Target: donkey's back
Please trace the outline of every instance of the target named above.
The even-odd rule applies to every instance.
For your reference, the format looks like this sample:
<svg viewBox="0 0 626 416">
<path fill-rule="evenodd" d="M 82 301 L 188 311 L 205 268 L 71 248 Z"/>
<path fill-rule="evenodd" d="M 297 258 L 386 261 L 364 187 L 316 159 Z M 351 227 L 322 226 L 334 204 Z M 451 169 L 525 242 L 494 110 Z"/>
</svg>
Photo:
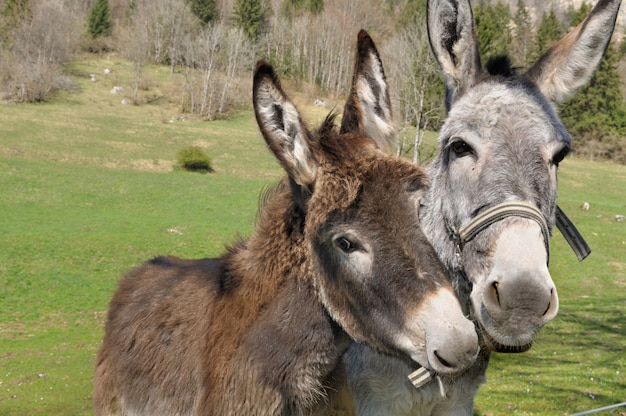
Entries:
<svg viewBox="0 0 626 416">
<path fill-rule="evenodd" d="M 133 270 L 121 281 L 118 289 L 110 304 L 105 338 L 97 358 L 94 395 L 96 415 L 137 414 L 193 414 L 199 405 L 197 401 L 206 374 L 201 371 L 202 365 L 199 361 L 207 352 L 207 329 L 220 322 L 219 309 L 226 285 L 221 259 L 183 260 L 173 257 L 158 257 Z M 132 409 L 133 403 L 144 403 L 147 396 L 161 400 L 148 400 L 141 409 Z M 118 402 L 121 396 L 126 403 Z M 127 373 L 127 378 L 118 376 Z M 176 393 L 168 397 L 168 392 Z"/>
</svg>

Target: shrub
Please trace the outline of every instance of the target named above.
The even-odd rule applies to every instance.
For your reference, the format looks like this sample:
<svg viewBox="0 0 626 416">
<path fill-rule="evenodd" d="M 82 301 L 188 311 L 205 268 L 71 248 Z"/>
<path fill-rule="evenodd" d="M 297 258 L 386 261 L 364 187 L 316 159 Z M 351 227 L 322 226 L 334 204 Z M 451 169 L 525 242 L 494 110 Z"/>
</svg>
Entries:
<svg viewBox="0 0 626 416">
<path fill-rule="evenodd" d="M 199 147 L 194 146 L 186 148 L 179 150 L 177 167 L 184 170 L 203 173 L 212 172 L 213 170 L 211 166 L 211 160 L 204 150 Z"/>
</svg>

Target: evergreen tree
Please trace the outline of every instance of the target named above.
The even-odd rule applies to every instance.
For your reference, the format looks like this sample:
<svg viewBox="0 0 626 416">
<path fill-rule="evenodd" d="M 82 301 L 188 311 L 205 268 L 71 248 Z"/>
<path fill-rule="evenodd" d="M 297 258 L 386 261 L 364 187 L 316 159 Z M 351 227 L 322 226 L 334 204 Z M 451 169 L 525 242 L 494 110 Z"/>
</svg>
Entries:
<svg viewBox="0 0 626 416">
<path fill-rule="evenodd" d="M 252 40 L 257 39 L 261 32 L 261 29 L 265 19 L 265 11 L 261 0 L 236 0 L 233 13 L 233 23 L 235 27 L 239 28 Z"/>
<path fill-rule="evenodd" d="M 626 108 L 622 94 L 622 82 L 618 71 L 619 55 L 618 50 L 611 44 L 607 49 L 597 69 L 589 83 L 578 91 L 575 96 L 566 101 L 561 107 L 560 114 L 564 123 L 574 138 L 574 147 L 578 153 L 587 154 L 591 157 L 596 157 L 612 159 L 625 163 L 626 157 L 622 136 L 626 133 Z M 584 3 L 577 11 L 569 13 L 570 24 L 574 27 L 583 21 L 588 15 L 592 7 Z"/>
<path fill-rule="evenodd" d="M 28 18 L 31 14 L 30 4 L 29 0 L 5 0 L 4 6 L 0 0 L 0 45 L 5 44 L 7 45 L 12 43 L 12 37 L 11 32 L 22 24 L 22 21 Z"/>
<path fill-rule="evenodd" d="M 426 18 L 426 0 L 409 0 L 401 9 L 401 13 L 397 21 L 397 26 L 399 31 L 409 25 L 422 25 Z"/>
<path fill-rule="evenodd" d="M 324 8 L 324 0 L 286 0 L 282 2 L 281 13 L 289 19 L 293 18 L 294 16 L 298 16 L 308 12 L 314 15 L 320 15 Z"/>
<path fill-rule="evenodd" d="M 529 66 L 530 62 L 529 58 L 530 54 L 530 50 L 532 43 L 532 23 L 530 13 L 526 5 L 523 0 L 518 0 L 517 5 L 517 10 L 513 18 L 514 29 L 513 32 L 513 39 L 511 47 L 511 53 L 514 64 L 525 68 Z"/>
<path fill-rule="evenodd" d="M 544 13 L 538 27 L 531 53 L 531 57 L 530 61 L 534 62 L 544 53 L 557 41 L 563 36 L 560 24 L 553 9 L 550 9 L 550 13 Z"/>
<path fill-rule="evenodd" d="M 509 47 L 512 41 L 512 36 L 509 29 L 511 20 L 509 7 L 499 1 L 495 6 L 488 3 L 476 5 L 474 17 L 475 17 L 479 47 L 485 62 L 494 57 L 500 55 L 508 55 L 509 51 Z"/>
<path fill-rule="evenodd" d="M 576 10 L 572 8 L 569 9 L 566 14 L 566 17 L 569 21 L 569 27 L 575 27 L 580 23 L 588 16 L 591 11 L 592 7 L 585 2 L 583 2 L 580 7 L 580 8 Z"/>
<path fill-rule="evenodd" d="M 317 15 L 321 14 L 324 8 L 324 0 L 308 0 L 307 5 L 306 7 L 309 12 L 315 15 Z"/>
<path fill-rule="evenodd" d="M 30 7 L 29 0 L 5 0 L 3 6 L 0 1 L 0 15 L 5 18 L 12 22 L 16 22 L 22 20 L 30 14 Z"/>
<path fill-rule="evenodd" d="M 626 133 L 626 110 L 622 96 L 622 84 L 617 68 L 619 57 L 615 48 L 611 45 L 607 50 L 600 63 L 599 67 L 588 84 L 575 94 L 576 95 L 563 104 L 560 114 L 563 121 L 570 132 L 578 140 L 584 141 L 599 140 L 608 135 L 622 135 Z"/>
<path fill-rule="evenodd" d="M 111 31 L 111 22 L 110 9 L 108 0 L 96 0 L 90 11 L 88 21 L 88 30 L 94 40 L 97 37 L 110 35 Z"/>
<path fill-rule="evenodd" d="M 216 0 L 188 0 L 191 7 L 191 11 L 200 19 L 203 24 L 206 24 L 218 18 L 218 11 L 217 4 Z"/>
<path fill-rule="evenodd" d="M 620 59 L 626 56 L 626 27 L 622 36 L 622 40 L 620 46 L 619 53 L 620 51 Z"/>
</svg>

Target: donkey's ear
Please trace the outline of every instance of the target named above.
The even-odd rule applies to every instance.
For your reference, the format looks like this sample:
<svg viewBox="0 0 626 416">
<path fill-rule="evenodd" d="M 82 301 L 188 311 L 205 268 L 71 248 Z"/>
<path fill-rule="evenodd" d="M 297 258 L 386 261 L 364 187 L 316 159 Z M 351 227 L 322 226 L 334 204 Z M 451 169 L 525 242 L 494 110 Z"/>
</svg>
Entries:
<svg viewBox="0 0 626 416">
<path fill-rule="evenodd" d="M 366 31 L 362 30 L 358 33 L 357 52 L 353 77 L 350 93 L 344 109 L 340 133 L 354 132 L 373 139 L 379 148 L 388 151 L 395 141 L 395 131 L 392 118 L 392 113 L 388 87 L 381 59 L 374 43 Z"/>
<path fill-rule="evenodd" d="M 307 131 L 296 108 L 283 91 L 279 81 L 271 65 L 261 60 L 257 65 L 254 76 L 253 85 L 253 104 L 258 125 L 269 147 L 287 173 L 296 183 L 305 188 L 309 189 L 315 178 L 317 163 L 312 151 L 312 145 Z"/>
<path fill-rule="evenodd" d="M 448 106 L 458 98 L 474 84 L 482 69 L 476 36 L 473 15 L 469 0 L 428 0 L 427 7 L 427 23 L 430 46 L 437 61 L 442 70 L 446 81 Z"/>
<path fill-rule="evenodd" d="M 592 10 L 588 17 L 558 42 L 535 63 L 527 72 L 527 76 L 534 81 L 542 93 L 550 100 L 556 103 L 561 102 L 590 80 L 600 61 L 608 45 L 613 32 L 621 0 L 600 0 Z"/>
</svg>

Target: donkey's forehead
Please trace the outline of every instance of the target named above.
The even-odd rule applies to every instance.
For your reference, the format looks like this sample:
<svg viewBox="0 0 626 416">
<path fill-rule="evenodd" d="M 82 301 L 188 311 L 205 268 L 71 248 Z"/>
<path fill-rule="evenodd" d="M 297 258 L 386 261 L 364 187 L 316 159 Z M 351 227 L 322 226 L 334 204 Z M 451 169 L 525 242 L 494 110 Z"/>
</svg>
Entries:
<svg viewBox="0 0 626 416">
<path fill-rule="evenodd" d="M 341 213 L 353 206 L 363 192 L 374 192 L 381 206 L 387 204 L 398 205 L 401 200 L 408 200 L 408 193 L 425 190 L 430 185 L 428 176 L 422 168 L 403 158 L 387 155 L 378 150 L 362 152 L 344 160 L 339 163 L 323 163 L 316 182 L 313 194 L 309 202 L 308 225 L 309 229 L 317 229 L 328 217 L 330 213 L 336 212 Z"/>
<path fill-rule="evenodd" d="M 562 123 L 556 114 L 554 107 L 542 96 L 540 92 L 530 85 L 520 82 L 490 80 L 479 84 L 473 87 L 453 104 L 443 128 L 441 136 L 443 140 L 470 130 L 483 137 L 491 132 L 504 128 L 508 131 L 514 131 L 542 141 L 546 143 L 552 141 L 564 141 L 570 143 L 571 139 Z"/>
</svg>

